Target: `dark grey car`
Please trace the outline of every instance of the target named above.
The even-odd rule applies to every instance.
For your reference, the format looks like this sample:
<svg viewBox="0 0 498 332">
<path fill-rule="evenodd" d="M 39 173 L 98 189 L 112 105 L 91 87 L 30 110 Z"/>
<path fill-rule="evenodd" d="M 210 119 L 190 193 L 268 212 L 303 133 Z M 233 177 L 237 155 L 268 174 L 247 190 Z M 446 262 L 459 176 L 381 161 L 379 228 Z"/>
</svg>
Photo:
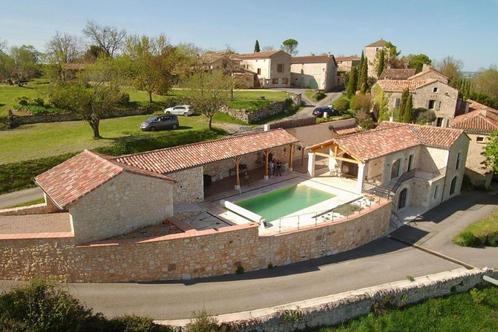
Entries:
<svg viewBox="0 0 498 332">
<path fill-rule="evenodd" d="M 153 116 L 143 122 L 140 126 L 141 130 L 146 131 L 164 130 L 171 129 L 176 129 L 179 127 L 179 123 L 178 119 L 176 115 L 160 115 L 158 116 Z"/>
</svg>

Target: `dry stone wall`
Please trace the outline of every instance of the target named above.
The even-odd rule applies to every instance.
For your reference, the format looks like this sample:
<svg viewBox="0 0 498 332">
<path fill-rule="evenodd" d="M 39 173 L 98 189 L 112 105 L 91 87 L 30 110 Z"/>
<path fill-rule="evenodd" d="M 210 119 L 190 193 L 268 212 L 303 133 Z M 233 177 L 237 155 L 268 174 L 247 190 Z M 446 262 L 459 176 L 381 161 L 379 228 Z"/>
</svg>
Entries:
<svg viewBox="0 0 498 332">
<path fill-rule="evenodd" d="M 386 201 L 370 211 L 365 210 L 346 220 L 321 224 L 320 226 L 275 236 L 259 236 L 257 224 L 241 225 L 198 231 L 193 230 L 152 239 L 109 240 L 87 245 L 77 245 L 74 238 L 38 238 L 0 239 L 0 279 L 26 279 L 52 276 L 73 282 L 113 282 L 188 279 L 234 273 L 239 265 L 247 271 L 267 268 L 268 264 L 281 265 L 302 261 L 356 248 L 386 234 L 389 227 L 390 204 Z"/>
</svg>

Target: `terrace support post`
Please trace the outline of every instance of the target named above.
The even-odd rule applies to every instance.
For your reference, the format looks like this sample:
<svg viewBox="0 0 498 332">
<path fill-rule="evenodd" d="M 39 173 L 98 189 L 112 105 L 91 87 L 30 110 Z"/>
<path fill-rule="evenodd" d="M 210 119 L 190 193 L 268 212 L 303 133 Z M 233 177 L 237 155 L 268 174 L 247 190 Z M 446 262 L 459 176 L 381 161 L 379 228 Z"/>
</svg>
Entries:
<svg viewBox="0 0 498 332">
<path fill-rule="evenodd" d="M 241 191 L 240 178 L 240 168 L 239 170 L 240 161 L 241 157 L 240 156 L 236 156 L 238 157 L 235 157 L 236 175 L 236 179 L 235 190 L 239 191 L 239 192 Z"/>
<path fill-rule="evenodd" d="M 355 192 L 359 194 L 360 194 L 363 192 L 363 188 L 365 169 L 365 163 L 359 163 L 358 166 L 358 173 L 356 187 Z"/>
<path fill-rule="evenodd" d="M 294 148 L 293 144 L 290 144 L 289 151 L 289 161 L 288 163 L 289 167 L 289 171 L 293 171 L 293 148 Z"/>
<path fill-rule="evenodd" d="M 305 150 L 304 146 L 302 146 L 301 149 L 301 167 L 304 167 L 304 159 L 305 153 L 304 149 Z"/>
<path fill-rule="evenodd" d="M 314 152 L 308 152 L 308 174 L 312 177 L 316 176 L 315 175 L 315 158 L 316 156 Z"/>
<path fill-rule="evenodd" d="M 331 174 L 329 175 L 332 175 L 332 172 L 336 169 L 337 165 L 336 155 L 331 148 L 330 150 L 329 148 L 329 166 L 328 164 L 329 171 Z"/>
<path fill-rule="evenodd" d="M 265 163 L 264 176 L 264 180 L 268 180 L 269 178 L 269 155 L 270 151 L 271 150 L 268 149 L 264 150 Z"/>
</svg>

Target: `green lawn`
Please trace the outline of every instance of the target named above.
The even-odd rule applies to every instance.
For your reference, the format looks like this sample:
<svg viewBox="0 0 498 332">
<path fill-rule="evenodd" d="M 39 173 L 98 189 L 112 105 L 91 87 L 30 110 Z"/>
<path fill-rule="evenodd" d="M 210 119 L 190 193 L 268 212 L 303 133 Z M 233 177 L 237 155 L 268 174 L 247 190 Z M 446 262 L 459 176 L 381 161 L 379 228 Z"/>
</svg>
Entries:
<svg viewBox="0 0 498 332">
<path fill-rule="evenodd" d="M 182 136 L 194 136 L 200 132 L 207 131 L 207 120 L 204 116 L 179 117 L 180 129 L 173 131 L 143 132 L 139 129 L 139 124 L 151 115 L 140 115 L 102 120 L 101 125 L 101 135 L 105 138 L 94 141 L 90 127 L 85 121 L 78 121 L 24 125 L 13 130 L 0 131 L 0 164 L 40 158 L 101 147 L 112 147 L 118 145 L 146 139 L 161 140 L 167 145 L 169 140 L 173 143 L 182 144 Z"/>
<path fill-rule="evenodd" d="M 16 85 L 12 85 L 0 84 L 0 117 L 8 115 L 8 110 L 13 108 L 17 103 L 17 98 L 25 96 L 31 99 L 40 98 L 47 99 L 49 86 L 49 81 L 45 79 L 34 79 L 22 87 Z"/>
<path fill-rule="evenodd" d="M 340 326 L 315 330 L 322 332 L 376 331 L 389 332 L 408 331 L 412 332 L 445 331 L 457 332 L 478 331 L 498 331 L 498 287 L 490 287 L 480 290 L 471 290 L 470 292 L 452 295 L 442 298 L 430 299 L 424 302 L 404 308 L 389 310 L 384 314 L 376 315 L 372 313 L 367 316 L 351 321 Z"/>
<path fill-rule="evenodd" d="M 475 247 L 488 246 L 498 246 L 498 209 L 495 209 L 490 215 L 483 219 L 475 223 L 468 226 L 453 239 L 453 242 L 461 246 Z"/>
<path fill-rule="evenodd" d="M 18 204 L 12 206 L 6 207 L 7 209 L 10 208 L 22 207 L 34 205 L 44 203 L 45 201 L 45 199 L 43 198 L 40 198 L 36 199 L 29 201 Z"/>
</svg>

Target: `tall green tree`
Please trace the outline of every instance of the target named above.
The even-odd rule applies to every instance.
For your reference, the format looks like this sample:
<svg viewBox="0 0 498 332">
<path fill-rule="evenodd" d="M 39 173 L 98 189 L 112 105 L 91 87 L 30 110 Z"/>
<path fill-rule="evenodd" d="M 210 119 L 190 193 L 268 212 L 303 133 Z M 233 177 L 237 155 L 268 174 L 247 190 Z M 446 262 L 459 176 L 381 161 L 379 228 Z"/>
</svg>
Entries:
<svg viewBox="0 0 498 332">
<path fill-rule="evenodd" d="M 411 123 L 413 120 L 414 115 L 413 114 L 413 103 L 412 96 L 410 93 L 409 96 L 407 98 L 403 112 L 403 122 L 407 123 Z"/>
<path fill-rule="evenodd" d="M 408 89 L 405 89 L 402 93 L 400 104 L 398 112 L 398 117 L 397 115 L 396 120 L 402 122 L 404 119 L 404 112 L 406 108 L 406 103 L 407 105 L 408 99 L 410 94 Z"/>
<path fill-rule="evenodd" d="M 40 58 L 41 54 L 34 47 L 30 45 L 23 45 L 20 47 L 12 47 L 10 52 L 10 56 L 13 61 L 13 66 L 10 73 L 10 79 L 16 83 L 21 86 L 25 82 L 40 75 L 41 72 L 40 67 Z"/>
<path fill-rule="evenodd" d="M 297 49 L 298 45 L 298 41 L 294 39 L 290 38 L 283 41 L 281 47 L 282 50 L 290 54 L 291 55 L 295 55 L 298 53 Z"/>
<path fill-rule="evenodd" d="M 408 68 L 412 68 L 416 70 L 416 74 L 422 71 L 424 63 L 425 64 L 429 65 L 432 63 L 431 59 L 425 54 L 422 53 L 418 54 L 411 54 L 406 57 L 407 61 Z"/>
<path fill-rule="evenodd" d="M 362 93 L 366 93 L 368 89 L 368 62 L 366 58 L 364 60 L 363 66 L 361 67 L 361 71 L 359 75 L 359 80 L 360 90 Z"/>
<path fill-rule="evenodd" d="M 357 90 L 358 72 L 358 68 L 359 67 L 356 66 L 352 67 L 350 72 L 349 75 L 346 93 L 347 96 L 350 97 L 354 96 Z"/>
<path fill-rule="evenodd" d="M 384 48 L 383 48 L 377 53 L 376 58 L 376 69 L 377 77 L 379 77 L 382 73 L 384 70 L 386 58 L 385 60 L 385 53 L 386 53 Z"/>
<path fill-rule="evenodd" d="M 208 125 L 209 129 L 212 129 L 212 120 L 215 114 L 223 107 L 227 107 L 229 98 L 229 84 L 225 74 L 220 70 L 208 71 L 200 70 L 191 76 L 187 83 L 188 88 L 190 88 L 190 93 L 189 95 L 190 103 L 196 110 L 200 112 L 208 118 Z"/>
<path fill-rule="evenodd" d="M 260 51 L 260 49 L 259 40 L 256 40 L 254 48 L 254 53 L 259 53 Z"/>
<path fill-rule="evenodd" d="M 489 139 L 484 149 L 483 154 L 486 158 L 484 164 L 491 169 L 493 173 L 498 173 L 498 130 L 495 130 L 489 137 Z"/>
<path fill-rule="evenodd" d="M 153 102 L 152 93 L 162 94 L 166 94 L 172 86 L 175 81 L 176 75 L 175 69 L 177 61 L 177 53 L 175 47 L 169 44 L 164 34 L 154 38 L 146 36 L 135 36 L 127 37 L 124 55 L 128 61 L 122 63 L 128 68 L 127 75 L 132 83 L 137 89 L 146 91 L 149 96 L 149 103 Z"/>
<path fill-rule="evenodd" d="M 361 75 L 363 71 L 364 63 L 369 60 L 367 60 L 364 55 L 364 52 L 362 52 L 360 59 L 359 65 L 358 66 L 358 70 L 356 84 L 356 90 L 360 90 L 361 88 Z"/>
</svg>

